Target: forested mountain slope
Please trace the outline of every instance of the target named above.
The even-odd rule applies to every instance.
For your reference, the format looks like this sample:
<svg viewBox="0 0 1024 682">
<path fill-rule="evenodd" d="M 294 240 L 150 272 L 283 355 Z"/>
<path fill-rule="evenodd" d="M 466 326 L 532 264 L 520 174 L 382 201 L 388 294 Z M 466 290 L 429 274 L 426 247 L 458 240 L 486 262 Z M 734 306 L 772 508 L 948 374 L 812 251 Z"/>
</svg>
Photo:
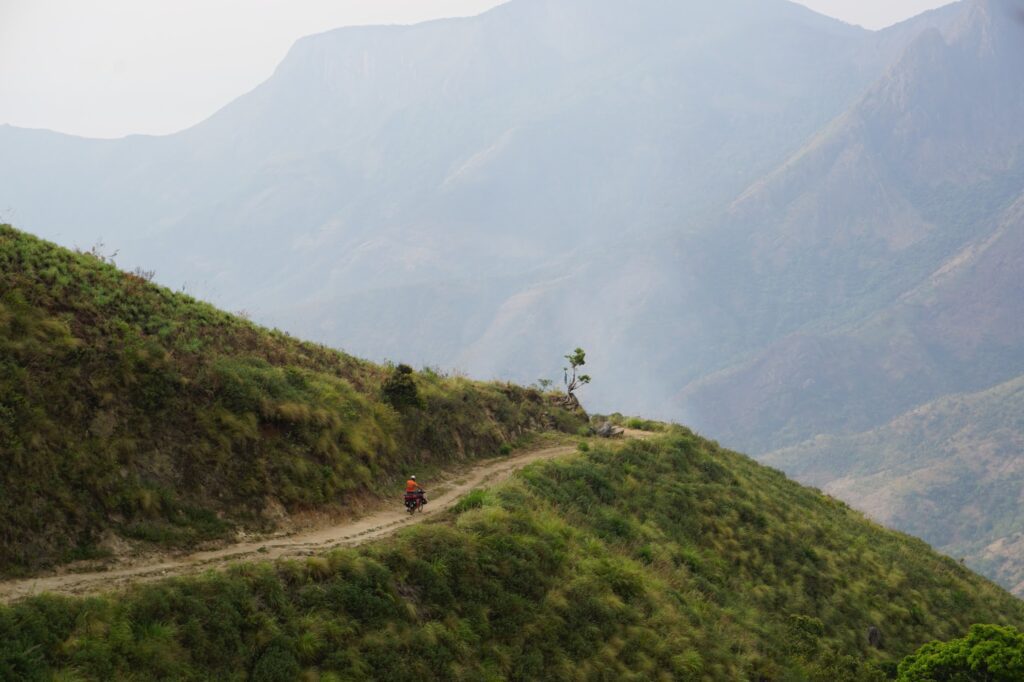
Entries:
<svg viewBox="0 0 1024 682">
<path fill-rule="evenodd" d="M 699 424 L 738 446 L 764 451 L 815 435 L 875 427 L 912 407 L 949 393 L 982 390 L 1024 373 L 1024 329 L 1021 312 L 1024 253 L 1024 97 L 1024 28 L 1016 0 L 977 0 L 945 36 L 935 29 L 920 36 L 902 59 L 861 101 L 787 164 L 750 189 L 732 206 L 727 229 L 734 233 L 721 244 L 748 244 L 738 255 L 715 251 L 710 275 L 726 289 L 719 301 L 747 320 L 748 334 L 788 325 L 791 333 L 738 365 L 685 387 L 682 397 Z M 735 270 L 757 273 L 748 279 L 725 276 Z"/>
</svg>

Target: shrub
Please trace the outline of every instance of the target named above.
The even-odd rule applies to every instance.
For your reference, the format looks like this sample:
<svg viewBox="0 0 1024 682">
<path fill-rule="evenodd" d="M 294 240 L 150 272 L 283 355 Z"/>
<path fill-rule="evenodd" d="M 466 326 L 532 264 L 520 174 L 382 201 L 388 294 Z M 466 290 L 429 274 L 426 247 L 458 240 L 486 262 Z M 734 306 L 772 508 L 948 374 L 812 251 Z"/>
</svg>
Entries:
<svg viewBox="0 0 1024 682">
<path fill-rule="evenodd" d="M 251 679 L 255 682 L 291 682 L 299 678 L 301 668 L 290 648 L 285 643 L 276 642 L 268 647 L 258 658 L 253 668 Z"/>
<path fill-rule="evenodd" d="M 653 432 L 660 432 L 665 430 L 664 424 L 655 421 L 638 418 L 630 418 L 625 421 L 625 426 L 631 429 Z"/>
<path fill-rule="evenodd" d="M 903 660 L 898 666 L 898 679 L 902 682 L 967 682 L 971 680 L 983 680 L 995 682 L 1014 682 L 1024 679 L 1024 635 L 1013 626 L 1001 626 L 985 624 L 972 625 L 966 637 L 946 642 L 933 642 L 924 646 L 916 653 Z"/>
<path fill-rule="evenodd" d="M 403 364 L 398 364 L 382 387 L 383 398 L 387 403 L 398 409 L 409 407 L 419 407 L 423 405 L 413 376 L 414 371 L 410 366 Z"/>
</svg>

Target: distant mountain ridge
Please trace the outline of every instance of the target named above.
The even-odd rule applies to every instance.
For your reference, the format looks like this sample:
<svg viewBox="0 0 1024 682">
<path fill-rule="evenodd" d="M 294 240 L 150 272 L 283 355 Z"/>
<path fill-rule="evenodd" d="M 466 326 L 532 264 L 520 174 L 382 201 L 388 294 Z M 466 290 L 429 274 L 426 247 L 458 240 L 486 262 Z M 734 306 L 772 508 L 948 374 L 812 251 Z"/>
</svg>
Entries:
<svg viewBox="0 0 1024 682">
<path fill-rule="evenodd" d="M 1018 320 L 1024 165 L 1024 78 L 1004 68 L 1019 61 L 1024 25 L 1008 19 L 1004 4 L 976 3 L 952 29 L 950 43 L 934 30 L 922 34 L 895 68 L 857 105 L 785 166 L 747 192 L 732 208 L 734 230 L 749 230 L 753 244 L 747 267 L 775 289 L 750 284 L 740 300 L 751 308 L 750 301 L 798 295 L 795 308 L 814 326 L 781 339 L 747 363 L 685 389 L 682 398 L 698 406 L 698 422 L 747 448 L 768 449 L 823 432 L 870 427 L 914 405 L 951 392 L 979 390 L 1024 372 L 1024 338 Z M 783 378 L 769 393 L 747 391 L 747 386 L 763 384 L 765 375 Z"/>
<path fill-rule="evenodd" d="M 1017 417 L 1020 373 L 1024 373 L 1024 130 L 1024 80 L 1014 66 L 1024 64 L 1024 20 L 1015 2 L 975 2 L 946 35 L 924 33 L 899 64 L 857 107 L 795 160 L 745 195 L 735 208 L 754 216 L 785 215 L 786 224 L 804 228 L 814 220 L 793 220 L 792 215 L 818 216 L 826 240 L 835 240 L 835 199 L 864 177 L 876 179 L 875 197 L 848 214 L 863 222 L 849 226 L 861 238 L 875 230 L 877 247 L 911 254 L 897 269 L 890 259 L 878 283 L 895 288 L 859 315 L 843 316 L 786 337 L 745 363 L 691 385 L 682 394 L 701 414 L 697 421 L 732 443 L 770 451 L 764 460 L 853 503 L 883 522 L 921 536 L 1020 593 L 1024 577 L 1020 556 L 1019 486 L 1015 474 L 1024 446 Z M 805 187 L 808 178 L 825 178 L 818 205 L 809 204 Z M 850 288 L 841 269 L 827 273 L 840 297 Z M 797 192 L 789 205 L 774 199 L 787 180 Z M 829 287 L 791 288 L 819 298 L 830 293 Z"/>
<path fill-rule="evenodd" d="M 225 247 L 254 267 L 272 272 L 274 285 L 259 292 L 271 301 L 338 291 L 492 274 L 495 267 L 515 275 L 566 256 L 576 245 L 656 229 L 677 229 L 681 212 L 695 215 L 726 199 L 817 126 L 835 114 L 884 66 L 871 35 L 786 2 L 673 3 L 647 0 L 624 20 L 616 4 L 519 0 L 476 18 L 408 27 L 344 29 L 299 41 L 270 80 L 202 124 L 175 136 L 95 142 L 68 140 L 79 160 L 69 164 L 38 156 L 37 143 L 59 147 L 62 140 L 35 133 L 19 154 L 19 132 L 7 130 L 2 144 L 20 161 L 17 173 L 5 174 L 3 200 L 16 208 L 18 220 L 46 236 L 71 241 L 89 229 L 121 247 L 124 258 L 162 261 L 167 275 L 249 309 L 258 308 L 241 293 L 251 289 L 233 262 L 216 256 Z M 107 220 L 67 233 L 72 195 L 58 205 L 44 198 L 32 175 L 35 163 L 56 185 L 67 168 L 69 180 Z M 278 250 L 275 233 L 283 222 L 295 226 L 285 247 L 304 263 L 299 268 L 267 257 Z M 174 241 L 191 236 L 206 249 L 174 259 Z M 669 116 L 681 92 L 715 107 L 710 112 L 692 104 Z M 666 207 L 652 201 L 637 215 L 637 192 L 672 198 Z M 725 90 L 710 69 L 745 79 Z M 636 162 L 610 173 L 607 164 L 636 156 Z M 729 129 L 707 139 L 711 125 L 730 120 Z M 594 111 L 592 126 L 578 124 L 587 107 Z M 834 78 L 836 68 L 845 70 L 850 78 Z M 760 60 L 742 61 L 755 48 Z M 794 132 L 779 136 L 781 121 Z M 127 182 L 131 198 L 118 191 Z"/>
<path fill-rule="evenodd" d="M 479 17 L 410 27 L 344 29 L 300 40 L 270 80 L 195 128 L 170 137 L 96 142 L 8 129 L 0 131 L 0 147 L 13 162 L 0 169 L 0 206 L 12 205 L 18 222 L 61 243 L 87 245 L 101 237 L 127 261 L 156 269 L 160 280 L 295 331 L 374 358 L 396 357 L 529 381 L 550 372 L 550 357 L 585 341 L 606 381 L 592 388 L 604 405 L 662 406 L 679 381 L 665 381 L 661 357 L 635 382 L 620 370 L 636 343 L 592 320 L 542 330 L 515 320 L 520 311 L 545 321 L 579 317 L 573 310 L 601 306 L 595 296 L 657 264 L 650 290 L 678 289 L 675 262 L 662 263 L 661 235 L 701 229 L 702 218 L 798 147 L 803 138 L 840 111 L 883 70 L 912 32 L 906 27 L 876 36 L 787 2 L 676 3 L 650 0 L 623 16 L 618 4 L 518 0 Z M 696 356 L 681 378 L 693 378 L 705 368 L 700 339 L 689 345 Z M 669 295 L 670 316 L 693 305 L 688 292 Z M 654 313 L 643 304 L 625 318 L 645 327 Z M 455 300 L 474 304 L 449 325 Z M 409 327 L 424 331 L 412 345 L 402 331 Z M 407 291 L 430 292 L 412 308 Z M 621 315 L 637 305 L 621 300 Z"/>
</svg>

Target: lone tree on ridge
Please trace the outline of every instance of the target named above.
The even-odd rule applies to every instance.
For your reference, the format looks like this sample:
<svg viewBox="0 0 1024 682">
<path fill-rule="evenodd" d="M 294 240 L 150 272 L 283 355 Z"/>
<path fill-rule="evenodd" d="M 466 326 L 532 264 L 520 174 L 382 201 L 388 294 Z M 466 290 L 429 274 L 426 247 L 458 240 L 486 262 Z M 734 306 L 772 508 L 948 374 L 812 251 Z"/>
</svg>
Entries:
<svg viewBox="0 0 1024 682">
<path fill-rule="evenodd" d="M 571 409 L 578 409 L 581 407 L 578 399 L 574 392 L 581 387 L 591 382 L 591 376 L 584 374 L 578 374 L 578 369 L 585 365 L 585 351 L 580 348 L 576 348 L 572 353 L 564 356 L 568 361 L 570 366 L 563 368 L 566 395 L 561 400 L 563 405 Z"/>
</svg>

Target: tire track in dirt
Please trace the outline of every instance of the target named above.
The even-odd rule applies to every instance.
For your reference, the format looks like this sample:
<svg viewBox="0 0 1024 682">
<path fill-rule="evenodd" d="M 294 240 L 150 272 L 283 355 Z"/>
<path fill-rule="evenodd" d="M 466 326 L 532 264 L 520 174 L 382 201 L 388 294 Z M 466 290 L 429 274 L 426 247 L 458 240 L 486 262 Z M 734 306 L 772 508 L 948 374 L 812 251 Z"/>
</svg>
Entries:
<svg viewBox="0 0 1024 682">
<path fill-rule="evenodd" d="M 513 473 L 534 462 L 566 455 L 576 451 L 574 446 L 564 445 L 530 451 L 506 458 L 480 463 L 464 472 L 450 472 L 447 485 L 442 483 L 442 492 L 430 500 L 424 511 L 413 515 L 408 514 L 401 503 L 401 494 L 396 494 L 394 505 L 386 509 L 382 508 L 359 518 L 312 530 L 303 531 L 290 535 L 237 543 L 222 548 L 179 556 L 167 556 L 154 561 L 93 572 L 66 573 L 0 582 L 0 603 L 8 603 L 27 597 L 44 593 L 75 595 L 114 591 L 131 585 L 224 568 L 239 561 L 267 561 L 290 557 L 307 556 L 340 547 L 352 547 L 393 534 L 401 529 L 421 523 L 454 506 L 464 495 L 484 484 L 493 485 L 509 478 Z M 628 437 L 644 437 L 631 432 Z"/>
</svg>

